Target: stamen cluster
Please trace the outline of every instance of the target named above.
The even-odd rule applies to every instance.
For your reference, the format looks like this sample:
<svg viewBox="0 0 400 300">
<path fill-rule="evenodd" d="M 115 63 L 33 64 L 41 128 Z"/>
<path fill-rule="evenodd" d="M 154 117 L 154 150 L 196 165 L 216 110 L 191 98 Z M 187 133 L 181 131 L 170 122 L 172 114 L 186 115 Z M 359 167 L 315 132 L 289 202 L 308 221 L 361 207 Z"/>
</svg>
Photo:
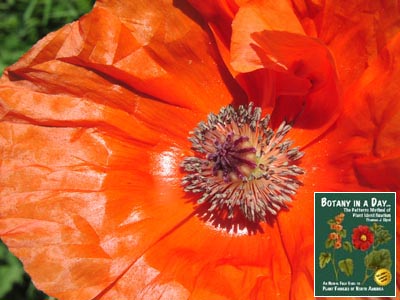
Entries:
<svg viewBox="0 0 400 300">
<path fill-rule="evenodd" d="M 196 156 L 187 157 L 183 160 L 182 167 L 189 174 L 183 177 L 182 182 L 185 191 L 199 194 L 198 204 L 209 203 L 208 211 L 220 214 L 225 210 L 228 218 L 234 218 L 238 212 L 251 222 L 258 222 L 266 220 L 267 215 L 274 215 L 289 202 L 301 183 L 296 177 L 304 173 L 303 169 L 293 163 L 305 154 L 300 152 L 298 147 L 290 148 L 293 142 L 284 138 L 292 126 L 283 122 L 275 132 L 269 127 L 270 115 L 261 118 L 261 108 L 255 106 L 251 103 L 247 106 L 239 106 L 237 111 L 231 106 L 223 107 L 218 114 L 209 113 L 207 122 L 200 122 L 191 134 L 192 149 L 196 152 Z"/>
</svg>

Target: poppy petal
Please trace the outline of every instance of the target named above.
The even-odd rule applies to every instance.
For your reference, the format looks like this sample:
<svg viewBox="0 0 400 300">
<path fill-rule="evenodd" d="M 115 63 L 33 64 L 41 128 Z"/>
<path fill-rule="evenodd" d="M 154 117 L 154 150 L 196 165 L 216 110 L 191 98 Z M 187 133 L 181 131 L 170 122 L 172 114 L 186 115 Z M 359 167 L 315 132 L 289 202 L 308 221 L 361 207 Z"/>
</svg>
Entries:
<svg viewBox="0 0 400 300">
<path fill-rule="evenodd" d="M 328 151 L 335 154 L 330 163 L 335 165 L 341 176 L 338 177 L 338 183 L 344 190 L 357 191 L 363 190 L 378 191 L 397 191 L 397 204 L 400 200 L 399 194 L 400 188 L 399 182 L 400 170 L 400 153 L 398 149 L 400 132 L 398 126 L 400 118 L 400 107 L 398 101 L 400 88 L 398 79 L 400 75 L 399 55 L 400 51 L 400 34 L 397 34 L 381 52 L 371 65 L 351 87 L 345 95 L 346 102 L 349 104 L 338 121 L 337 127 L 332 131 L 331 138 L 337 142 L 329 144 Z M 399 273 L 399 268 L 397 264 L 397 273 Z M 399 214 L 396 221 L 399 222 Z"/>
<path fill-rule="evenodd" d="M 272 119 L 272 125 L 277 126 L 284 120 L 294 124 L 295 129 L 291 133 L 293 139 L 300 142 L 303 147 L 326 131 L 338 117 L 342 105 L 342 101 L 333 64 L 325 47 L 315 41 L 299 35 L 283 32 L 266 31 L 260 34 L 254 34 L 254 38 L 258 41 L 259 45 L 257 50 L 265 61 L 264 65 L 269 70 L 270 78 L 274 78 L 272 82 L 276 99 L 273 104 Z M 272 86 L 264 84 L 264 88 Z"/>
<path fill-rule="evenodd" d="M 20 257 L 39 288 L 61 299 L 269 299 L 296 300 L 313 298 L 312 193 L 316 190 L 334 190 L 349 186 L 356 190 L 398 189 L 398 182 L 386 176 L 377 179 L 372 170 L 397 174 L 400 170 L 398 144 L 399 105 L 390 99 L 398 99 L 398 37 L 346 95 L 346 110 L 337 125 L 332 126 L 341 110 L 341 100 L 333 61 L 327 48 L 317 40 L 304 36 L 304 31 L 317 33 L 318 26 L 300 24 L 289 1 L 238 1 L 193 3 L 209 23 L 217 39 L 216 43 L 206 25 L 184 1 L 135 1 L 99 0 L 91 13 L 45 38 L 16 64 L 8 69 L 1 81 L 0 146 L 2 153 L 0 184 L 0 235 L 10 249 Z M 235 75 L 250 99 L 272 113 L 272 123 L 278 125 L 282 120 L 295 121 L 295 128 L 288 134 L 307 151 L 300 164 L 307 170 L 293 205 L 281 212 L 272 225 L 262 223 L 256 233 L 237 228 L 234 233 L 212 225 L 197 216 L 192 199 L 182 191 L 180 162 L 190 151 L 186 135 L 205 114 L 231 102 L 244 102 L 248 99 L 231 75 Z M 234 17 L 232 36 L 232 68 L 223 66 L 228 56 L 229 25 L 224 23 Z M 342 177 L 345 157 L 355 171 Z M 220 21 L 210 11 L 215 8 L 223 16 Z M 338 129 L 345 133 L 333 134 Z"/>
<path fill-rule="evenodd" d="M 27 271 L 31 274 L 39 288 L 61 299 L 92 299 L 119 278 L 147 248 L 192 213 L 192 206 L 183 201 L 183 192 L 180 186 L 180 174 L 176 174 L 182 155 L 177 148 L 162 146 L 161 141 L 155 146 L 146 149 L 145 145 L 137 145 L 113 138 L 93 128 L 60 128 L 1 122 L 3 156 L 1 184 L 1 198 L 0 235 L 11 251 L 20 257 Z"/>
<path fill-rule="evenodd" d="M 104 198 L 100 193 L 104 174 L 100 168 L 109 155 L 92 130 L 85 130 L 65 128 L 41 128 L 27 124 L 12 124 L 2 121 L 1 126 L 3 157 L 1 172 L 1 196 L 0 235 L 11 251 L 21 258 L 27 271 L 33 275 L 38 288 L 58 294 L 67 286 L 85 298 L 93 297 L 93 290 L 104 288 L 104 284 L 109 280 L 110 258 L 99 246 L 96 231 L 102 217 Z M 86 285 L 82 285 L 82 280 L 88 273 L 90 265 L 96 273 Z"/>
<path fill-rule="evenodd" d="M 218 47 L 221 56 L 227 68 L 233 76 L 237 76 L 237 72 L 233 70 L 230 63 L 231 57 L 230 49 L 232 32 L 232 22 L 236 13 L 237 13 L 239 7 L 235 0 L 211 0 L 197 1 L 189 0 L 188 2 L 198 11 L 209 26 Z"/>
<path fill-rule="evenodd" d="M 400 51 L 400 35 L 398 34 L 387 46 L 360 78 L 345 95 L 346 100 L 349 104 L 339 121 L 338 128 L 334 133 L 339 144 L 333 144 L 331 149 L 337 153 L 336 161 L 354 170 L 354 179 L 358 180 L 360 184 L 376 189 L 391 190 L 399 190 L 398 176 L 400 176 L 399 161 L 400 154 L 398 150 L 398 146 L 400 133 L 398 125 L 400 121 L 400 107 L 398 100 L 400 87 L 398 79 L 400 75 L 399 55 Z M 377 172 L 382 175 L 376 177 Z"/>
<path fill-rule="evenodd" d="M 10 81 L 3 77 L 0 95 L 4 109 L 4 120 L 12 120 L 16 118 L 22 118 L 37 125 L 83 127 L 95 127 L 110 131 L 128 138 L 152 144 L 158 143 L 160 134 L 172 136 L 186 142 L 188 131 L 196 125 L 199 119 L 204 118 L 204 114 L 199 114 L 183 108 L 174 107 L 136 94 L 120 85 L 104 79 L 103 77 L 87 69 L 60 61 L 52 61 L 37 65 L 20 73 L 21 79 L 14 78 Z M 180 122 L 169 122 L 174 118 Z M 84 76 L 84 84 L 80 78 Z M 187 128 L 186 132 L 181 128 Z"/>
<path fill-rule="evenodd" d="M 300 166 L 305 169 L 305 174 L 299 178 L 302 183 L 287 211 L 281 211 L 277 218 L 279 230 L 282 238 L 282 243 L 291 268 L 292 281 L 289 299 L 294 300 L 309 299 L 313 298 L 314 256 L 314 218 L 313 214 L 314 210 L 314 192 L 334 189 L 333 184 L 337 175 L 334 167 L 328 164 L 328 158 L 325 152 L 320 150 L 329 145 L 328 139 L 321 139 L 318 143 L 310 146 L 305 150 L 305 154 L 301 159 Z M 318 180 L 314 179 L 318 176 Z"/>
<path fill-rule="evenodd" d="M 251 46 L 254 42 L 252 35 L 257 32 L 262 32 L 266 30 L 277 31 L 283 31 L 300 34 L 304 34 L 302 27 L 291 7 L 291 4 L 287 1 L 255 0 L 257 1 L 248 1 L 243 4 L 236 15 L 232 25 L 231 58 L 233 68 L 237 71 L 244 73 L 250 72 L 263 67 L 263 62 Z"/>
<path fill-rule="evenodd" d="M 253 88 L 259 92 L 249 94 L 255 98 L 250 99 L 272 113 L 272 122 L 276 127 L 284 120 L 295 123 L 297 130 L 297 135 L 301 137 L 301 145 L 306 145 L 326 131 L 336 119 L 340 111 L 342 101 L 334 63 L 329 51 L 320 41 L 305 36 L 301 26 L 288 2 L 251 1 L 242 6 L 236 16 L 233 24 L 232 45 L 231 51 L 232 57 L 232 64 L 235 70 L 242 73 L 243 88 L 248 92 Z M 259 77 L 260 69 L 265 70 L 262 84 L 258 81 L 254 84 L 252 78 Z M 271 90 L 263 92 L 264 89 Z"/>
<path fill-rule="evenodd" d="M 142 97 L 121 86 L 106 80 L 95 72 L 60 61 L 44 62 L 23 71 L 21 78 L 11 74 L 12 82 L 3 77 L 0 92 L 2 103 L 1 139 L 2 159 L 0 184 L 2 201 L 0 207 L 0 235 L 13 252 L 19 256 L 39 288 L 62 299 L 91 299 L 112 284 L 143 252 L 146 248 L 182 220 L 192 213 L 192 206 L 185 203 L 180 183 L 179 163 L 184 155 L 180 149 L 190 149 L 187 134 L 204 115 Z M 158 220 L 162 226 L 153 227 L 154 220 Z"/>
<path fill-rule="evenodd" d="M 293 202 L 288 211 L 281 211 L 277 219 L 282 240 L 282 244 L 285 249 L 291 269 L 292 280 L 290 294 L 290 299 L 309 299 L 314 298 L 313 284 L 314 264 L 314 239 L 313 235 L 314 225 L 314 204 L 313 200 L 315 191 L 371 191 L 371 188 L 352 181 L 345 183 L 342 174 L 337 165 L 331 163 L 331 157 L 325 149 L 329 149 L 331 144 L 335 143 L 335 138 L 328 134 L 317 142 L 306 148 L 306 153 L 301 159 L 301 167 L 305 169 L 306 173 L 301 176 L 302 185 L 297 192 Z M 342 299 L 372 299 L 361 297 L 345 297 Z M 321 299 L 334 299 L 329 297 Z M 318 181 L 314 179 L 318 177 Z"/>
<path fill-rule="evenodd" d="M 238 4 L 232 0 L 219 0 L 215 1 L 211 0 L 197 1 L 189 0 L 189 2 L 202 16 L 207 22 L 210 26 L 215 36 L 226 49 L 230 48 L 231 39 L 232 31 L 232 23 L 233 19 L 239 8 Z"/>
<path fill-rule="evenodd" d="M 351 2 L 340 0 L 317 1 L 301 0 L 292 0 L 293 7 L 307 34 L 311 36 L 317 37 L 327 44 L 334 55 L 341 83 L 346 88 L 358 78 L 359 78 L 389 41 L 393 38 L 400 29 L 400 22 L 399 5 L 398 1 L 376 1 L 372 0 Z"/>
<path fill-rule="evenodd" d="M 214 43 L 199 24 L 200 20 L 194 20 L 185 14 L 193 15 L 193 9 L 182 2 L 177 8 L 170 4 L 153 2 L 153 4 L 135 2 L 130 4 L 113 1 L 103 2 L 99 1 L 91 13 L 72 24 L 51 35 L 40 42 L 20 61 L 8 70 L 17 77 L 27 69 L 47 61 L 61 60 L 71 64 L 84 66 L 127 87 L 170 104 L 206 112 L 217 109 L 231 102 L 234 97 L 240 97 L 244 95 L 225 67 Z M 205 103 L 210 99 L 214 100 L 210 103 Z M 163 28 L 170 28 L 166 32 Z"/>
<path fill-rule="evenodd" d="M 278 246 L 280 242 L 279 232 L 276 228 L 264 227 L 265 232 L 261 235 L 237 234 L 231 234 L 223 230 L 217 230 L 211 225 L 204 224 L 204 222 L 196 217 L 190 219 L 161 240 L 146 252 L 143 258 L 149 266 L 162 271 L 152 284 L 180 282 L 190 294 L 193 299 L 222 299 L 259 298 L 261 294 L 264 298 L 287 299 L 290 282 L 290 273 L 283 248 Z M 122 278 L 121 285 L 127 285 L 131 278 Z M 112 295 L 104 299 L 113 299 Z"/>
</svg>

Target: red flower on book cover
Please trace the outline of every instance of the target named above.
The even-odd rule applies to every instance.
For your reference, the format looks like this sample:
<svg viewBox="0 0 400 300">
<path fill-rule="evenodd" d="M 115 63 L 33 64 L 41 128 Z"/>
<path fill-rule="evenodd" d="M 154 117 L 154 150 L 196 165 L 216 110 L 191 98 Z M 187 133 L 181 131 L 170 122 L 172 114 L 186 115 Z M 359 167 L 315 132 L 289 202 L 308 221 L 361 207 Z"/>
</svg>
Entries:
<svg viewBox="0 0 400 300">
<path fill-rule="evenodd" d="M 318 191 L 365 191 L 400 190 L 399 114 L 400 42 L 398 5 L 396 1 L 185 1 L 99 0 L 90 13 L 44 38 L 15 64 L 6 70 L 0 82 L 0 198 L 0 237 L 20 259 L 38 287 L 59 300 L 114 299 L 214 299 L 313 299 L 313 192 Z"/>
<path fill-rule="evenodd" d="M 359 225 L 359 226 L 353 229 L 352 239 L 352 243 L 355 248 L 364 251 L 368 250 L 373 244 L 374 242 L 374 236 L 373 232 L 371 232 L 368 226 L 364 225 Z"/>
</svg>

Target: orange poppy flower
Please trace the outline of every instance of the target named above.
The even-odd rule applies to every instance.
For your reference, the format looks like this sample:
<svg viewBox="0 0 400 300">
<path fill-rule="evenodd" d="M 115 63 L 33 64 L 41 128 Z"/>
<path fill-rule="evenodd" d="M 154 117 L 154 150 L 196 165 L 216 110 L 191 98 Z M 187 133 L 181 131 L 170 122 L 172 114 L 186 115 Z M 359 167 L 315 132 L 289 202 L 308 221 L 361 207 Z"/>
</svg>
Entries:
<svg viewBox="0 0 400 300">
<path fill-rule="evenodd" d="M 214 299 L 313 299 L 313 191 L 400 191 L 400 152 L 398 148 L 400 113 L 399 91 L 400 61 L 399 7 L 397 1 L 270 1 L 266 0 L 143 1 L 102 0 L 97 2 L 92 12 L 44 38 L 4 73 L 0 83 L 1 116 L 0 237 L 21 260 L 38 288 L 61 300 L 78 299 Z M 221 184 L 236 182 L 235 191 L 261 188 L 258 184 L 248 185 L 243 180 L 249 176 L 261 176 L 265 185 L 269 176 L 258 161 L 255 168 L 252 146 L 257 152 L 262 148 L 251 128 L 261 120 L 253 112 L 244 125 L 250 136 L 235 128 L 229 140 L 225 129 L 240 122 L 210 121 L 220 130 L 208 149 L 200 140 L 212 141 L 209 127 L 202 131 L 198 124 L 228 105 L 246 107 L 251 102 L 262 109 L 262 116 L 272 115 L 266 131 L 273 129 L 276 135 L 283 120 L 292 126 L 286 137 L 300 150 L 282 149 L 276 180 L 287 184 L 274 186 L 279 196 L 263 196 L 255 209 L 250 202 L 230 204 L 231 196 L 222 196 Z M 196 128 L 201 137 L 193 142 L 208 154 L 201 159 L 212 166 L 199 170 L 188 158 L 201 156 L 188 139 Z M 295 157 L 296 166 L 304 171 L 294 175 L 284 165 L 288 157 Z M 189 175 L 215 180 L 211 192 Z M 204 195 L 209 212 L 195 202 Z M 201 190 L 192 194 L 191 186 Z"/>
</svg>

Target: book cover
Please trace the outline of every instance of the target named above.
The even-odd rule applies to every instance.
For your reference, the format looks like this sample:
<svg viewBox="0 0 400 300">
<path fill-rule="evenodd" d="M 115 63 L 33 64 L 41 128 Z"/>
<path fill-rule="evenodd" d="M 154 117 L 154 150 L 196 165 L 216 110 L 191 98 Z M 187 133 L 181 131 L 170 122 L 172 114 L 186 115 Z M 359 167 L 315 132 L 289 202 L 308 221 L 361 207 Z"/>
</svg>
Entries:
<svg viewBox="0 0 400 300">
<path fill-rule="evenodd" d="M 395 266 L 396 260 L 396 204 L 396 194 L 391 192 L 346 193 L 316 192 L 314 196 L 315 205 L 314 216 L 314 289 L 315 297 L 335 296 L 340 297 L 349 296 L 394 297 L 396 292 L 396 270 Z"/>
</svg>

